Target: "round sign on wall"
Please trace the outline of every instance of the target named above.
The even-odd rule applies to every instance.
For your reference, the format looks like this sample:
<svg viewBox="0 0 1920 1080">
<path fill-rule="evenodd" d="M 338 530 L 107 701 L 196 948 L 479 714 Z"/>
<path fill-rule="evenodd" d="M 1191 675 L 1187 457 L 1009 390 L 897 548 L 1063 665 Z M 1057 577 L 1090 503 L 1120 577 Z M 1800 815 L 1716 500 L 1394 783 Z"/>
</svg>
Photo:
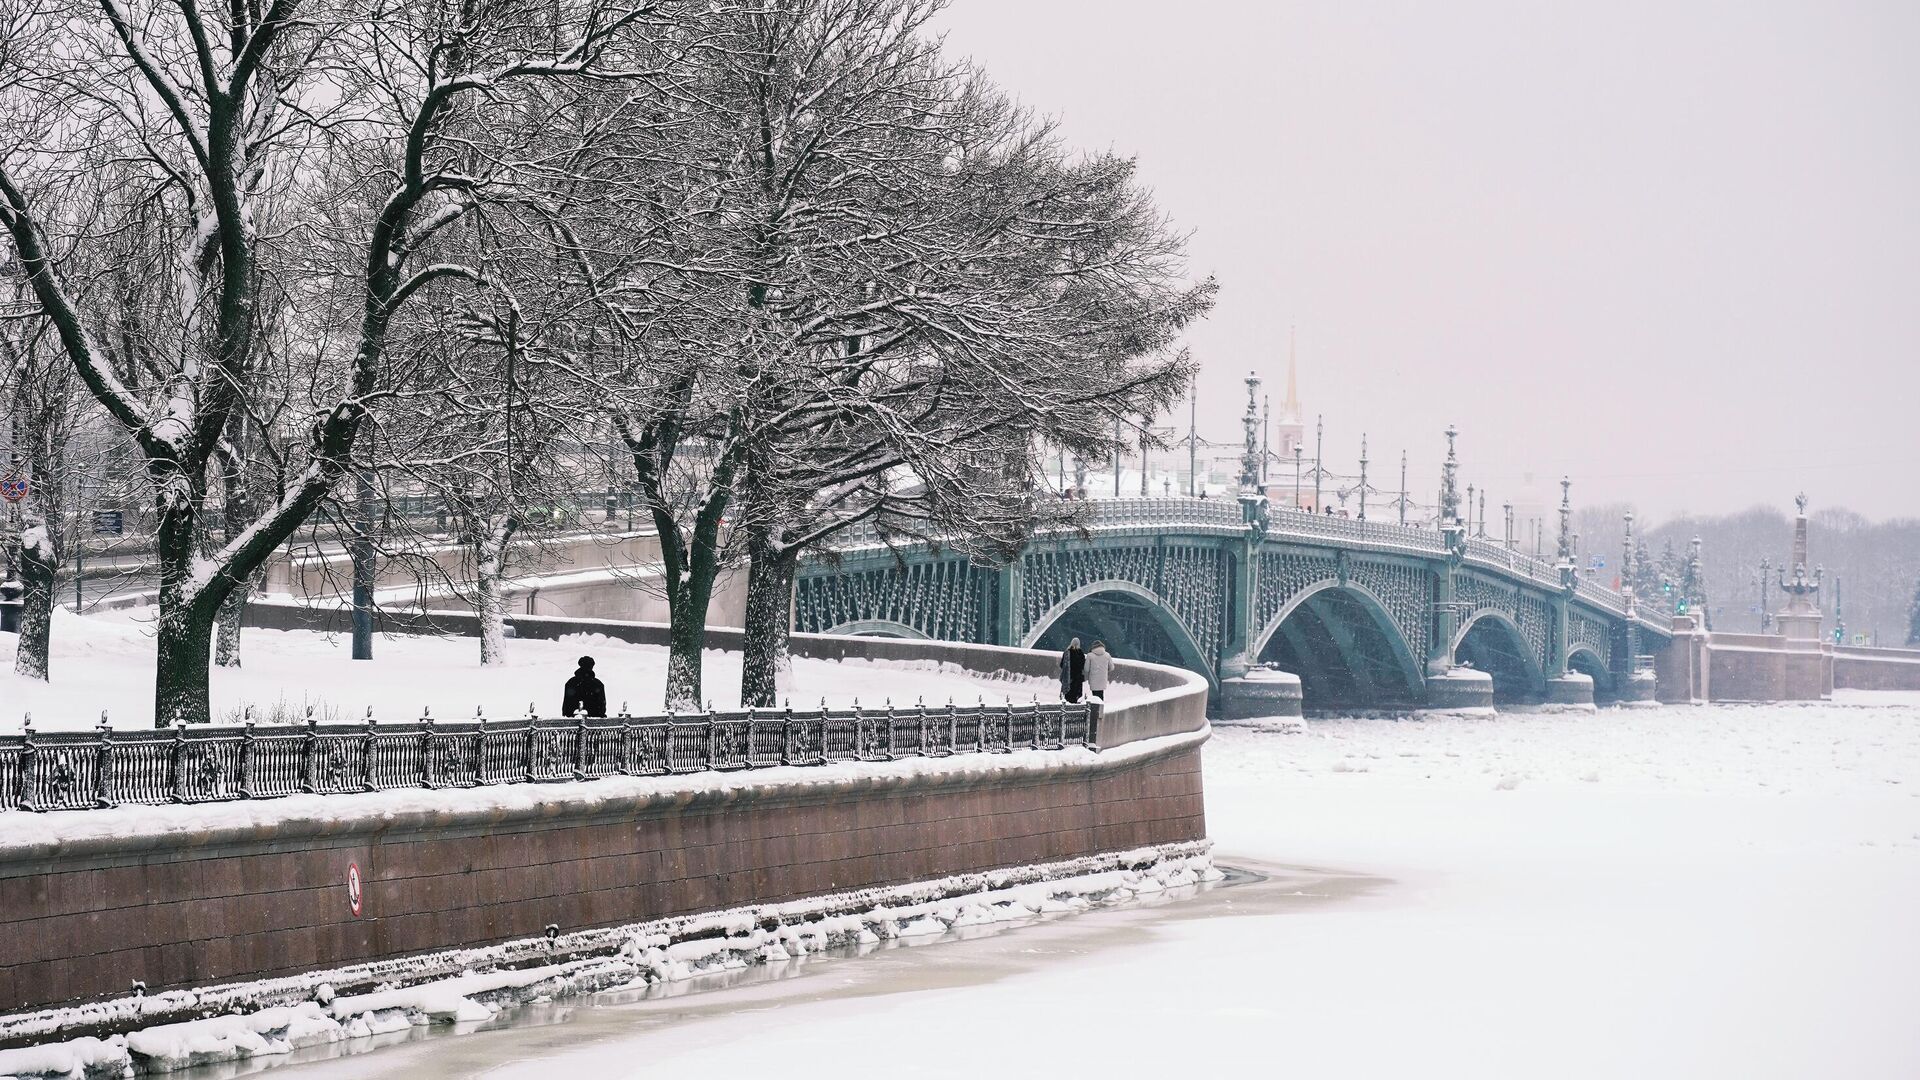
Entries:
<svg viewBox="0 0 1920 1080">
<path fill-rule="evenodd" d="M 19 502 L 26 498 L 30 490 L 30 484 L 28 479 L 15 473 L 9 473 L 4 477 L 0 477 L 0 497 L 9 502 Z"/>
<path fill-rule="evenodd" d="M 356 918 L 361 915 L 363 903 L 363 889 L 359 870 L 356 863 L 350 863 L 347 875 L 347 891 L 351 911 Z"/>
</svg>

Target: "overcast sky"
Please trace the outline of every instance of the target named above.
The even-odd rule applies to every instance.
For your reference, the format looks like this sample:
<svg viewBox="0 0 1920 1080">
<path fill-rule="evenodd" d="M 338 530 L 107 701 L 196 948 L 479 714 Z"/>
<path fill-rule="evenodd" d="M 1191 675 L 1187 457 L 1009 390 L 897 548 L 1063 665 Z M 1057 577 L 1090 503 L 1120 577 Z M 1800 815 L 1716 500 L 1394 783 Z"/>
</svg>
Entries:
<svg viewBox="0 0 1920 1080">
<path fill-rule="evenodd" d="M 1287 328 L 1297 326 L 1304 404 L 1326 414 L 1328 467 L 1357 456 L 1363 428 L 1377 462 L 1411 449 L 1418 488 L 1436 474 L 1447 423 L 1460 426 L 1464 479 L 1488 485 L 1498 499 L 1571 473 L 1578 501 L 1633 500 L 1644 514 L 1729 511 L 1764 501 L 1785 508 L 1803 486 L 1818 506 L 1845 505 L 1873 517 L 1920 515 L 1920 2 L 1800 3 L 1319 2 L 1076 0 L 956 0 L 942 21 L 952 50 L 972 57 L 1029 104 L 1059 117 L 1071 142 L 1136 155 L 1163 208 L 1192 234 L 1193 269 L 1221 280 L 1219 307 L 1188 339 L 1205 366 L 1200 393 L 1203 434 L 1232 437 L 1251 367 L 1283 391 Z"/>
</svg>

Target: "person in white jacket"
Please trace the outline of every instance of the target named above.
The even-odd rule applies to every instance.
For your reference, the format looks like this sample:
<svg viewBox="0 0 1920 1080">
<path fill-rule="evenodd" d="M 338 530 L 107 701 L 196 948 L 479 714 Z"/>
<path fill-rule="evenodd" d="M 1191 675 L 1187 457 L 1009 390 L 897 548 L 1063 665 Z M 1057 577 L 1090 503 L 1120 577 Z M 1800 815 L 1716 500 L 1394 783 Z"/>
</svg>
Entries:
<svg viewBox="0 0 1920 1080">
<path fill-rule="evenodd" d="M 1095 641 L 1091 650 L 1086 657 L 1086 686 L 1092 696 L 1103 701 L 1108 684 L 1110 671 L 1113 659 L 1102 641 Z"/>
</svg>

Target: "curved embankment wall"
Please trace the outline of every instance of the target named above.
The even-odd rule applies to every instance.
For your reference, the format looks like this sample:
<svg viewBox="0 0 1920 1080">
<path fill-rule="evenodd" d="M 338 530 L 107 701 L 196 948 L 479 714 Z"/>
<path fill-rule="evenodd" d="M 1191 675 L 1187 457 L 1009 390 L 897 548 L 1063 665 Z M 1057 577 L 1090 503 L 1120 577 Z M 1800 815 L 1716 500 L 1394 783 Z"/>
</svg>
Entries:
<svg viewBox="0 0 1920 1080">
<path fill-rule="evenodd" d="M 1153 692 L 1111 707 L 1101 721 L 1101 750 L 1029 751 L 924 759 L 450 791 L 414 791 L 31 815 L 0 813 L 0 1014 L 127 993 L 137 979 L 149 992 L 250 979 L 541 935 L 550 924 L 565 931 L 1204 838 L 1200 746 L 1206 735 L 1204 679 L 1174 669 L 1122 662 L 1119 677 Z M 1016 650 L 921 641 L 808 637 L 795 642 L 799 653 L 855 659 L 954 663 L 981 672 L 1048 673 L 1053 657 Z M 521 618 L 525 637 L 590 632 L 641 639 L 652 627 Z M 349 873 L 359 880 L 357 913 Z"/>
</svg>

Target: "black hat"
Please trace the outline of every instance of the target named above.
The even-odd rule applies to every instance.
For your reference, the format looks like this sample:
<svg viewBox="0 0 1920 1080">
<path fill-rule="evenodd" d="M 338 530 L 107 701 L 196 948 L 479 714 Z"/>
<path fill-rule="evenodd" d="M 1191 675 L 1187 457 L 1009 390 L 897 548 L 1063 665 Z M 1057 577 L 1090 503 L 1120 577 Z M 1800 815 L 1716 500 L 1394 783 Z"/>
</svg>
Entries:
<svg viewBox="0 0 1920 1080">
<path fill-rule="evenodd" d="M 589 670 L 593 668 L 595 661 L 591 656 L 584 656 L 579 659 L 578 663 L 580 668 Z"/>
</svg>

